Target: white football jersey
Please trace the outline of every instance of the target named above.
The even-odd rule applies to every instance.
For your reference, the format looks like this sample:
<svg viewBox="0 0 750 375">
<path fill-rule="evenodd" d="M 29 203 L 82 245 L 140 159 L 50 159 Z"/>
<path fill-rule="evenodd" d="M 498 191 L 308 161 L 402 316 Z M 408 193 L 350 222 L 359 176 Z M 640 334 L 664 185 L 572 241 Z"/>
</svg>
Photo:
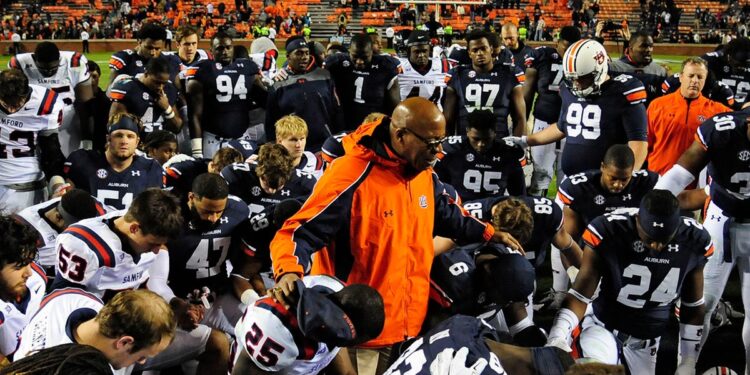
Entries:
<svg viewBox="0 0 750 375">
<path fill-rule="evenodd" d="M 280 304 L 270 297 L 265 297 L 260 299 L 253 305 L 248 306 L 243 316 L 235 327 L 235 345 L 239 344 L 241 348 L 235 348 L 235 362 L 240 350 L 244 350 L 258 367 L 263 370 L 283 374 L 315 375 L 327 366 L 337 355 L 339 348 L 329 350 L 326 344 L 315 342 L 304 337 L 298 327 L 295 312 L 290 312 Z M 335 291 L 341 290 L 344 286 L 339 280 L 329 276 L 308 276 L 302 279 L 306 287 L 323 286 Z"/>
<path fill-rule="evenodd" d="M 79 324 L 94 318 L 103 306 L 103 302 L 95 296 L 82 290 L 74 288 L 64 288 L 52 292 L 43 299 L 37 312 L 23 331 L 18 348 L 14 356 L 14 360 L 21 359 L 36 351 L 43 349 L 65 344 L 74 343 L 73 331 Z"/>
<path fill-rule="evenodd" d="M 129 253 L 123 250 L 123 244 L 119 237 L 110 226 L 114 220 L 124 215 L 126 210 L 111 212 L 103 216 L 83 220 L 69 227 L 56 238 L 56 252 L 57 256 L 56 271 L 57 277 L 80 286 L 101 298 L 107 290 L 117 291 L 137 288 L 149 279 L 149 269 L 157 256 L 152 252 L 146 252 L 135 258 Z"/>
<path fill-rule="evenodd" d="M 47 279 L 43 269 L 35 263 L 31 263 L 32 271 L 31 276 L 27 279 L 26 284 L 28 291 L 26 295 L 21 301 L 15 302 L 7 302 L 0 299 L 0 353 L 7 357 L 16 351 L 22 332 L 39 309 L 41 303 L 45 294 Z"/>
<path fill-rule="evenodd" d="M 0 109 L 0 184 L 4 185 L 33 182 L 44 178 L 44 174 L 40 167 L 36 146 L 39 133 L 47 134 L 57 132 L 62 121 L 64 105 L 58 94 L 51 90 L 37 85 L 30 85 L 32 91 L 30 99 L 17 113 L 7 114 Z"/>
<path fill-rule="evenodd" d="M 24 224 L 28 225 L 36 230 L 41 240 L 36 261 L 44 267 L 54 267 L 57 262 L 56 249 L 56 239 L 59 233 L 50 223 L 44 215 L 49 211 L 57 207 L 62 197 L 58 197 L 27 208 L 15 214 L 23 220 Z M 106 206 L 98 201 L 97 208 L 100 216 L 113 209 Z"/>
<path fill-rule="evenodd" d="M 33 59 L 33 53 L 25 53 L 17 55 L 10 60 L 8 64 L 9 68 L 21 69 L 28 78 L 30 84 L 37 85 L 51 89 L 58 93 L 63 100 L 69 105 L 72 105 L 75 98 L 74 93 L 74 89 L 79 83 L 87 81 L 90 77 L 87 64 L 87 60 L 85 56 L 77 52 L 69 51 L 60 51 L 59 67 L 56 74 L 50 77 L 44 77 L 39 71 Z"/>
<path fill-rule="evenodd" d="M 263 78 L 273 80 L 273 78 L 277 72 L 277 63 L 276 59 L 270 51 L 265 53 L 261 53 L 249 54 L 250 59 L 258 66 L 262 74 Z"/>
<path fill-rule="evenodd" d="M 313 153 L 305 150 L 300 163 L 296 169 L 308 174 L 314 176 L 316 180 L 320 178 L 324 170 L 325 162 L 319 157 L 318 157 Z"/>
<path fill-rule="evenodd" d="M 436 104 L 443 110 L 440 103 L 444 94 L 447 84 L 448 73 L 450 66 L 446 58 L 433 57 L 431 60 L 431 66 L 428 72 L 423 75 L 414 68 L 407 58 L 399 58 L 400 64 L 398 70 L 399 71 L 398 78 L 400 89 L 401 101 L 409 97 L 418 96 L 425 98 Z"/>
</svg>

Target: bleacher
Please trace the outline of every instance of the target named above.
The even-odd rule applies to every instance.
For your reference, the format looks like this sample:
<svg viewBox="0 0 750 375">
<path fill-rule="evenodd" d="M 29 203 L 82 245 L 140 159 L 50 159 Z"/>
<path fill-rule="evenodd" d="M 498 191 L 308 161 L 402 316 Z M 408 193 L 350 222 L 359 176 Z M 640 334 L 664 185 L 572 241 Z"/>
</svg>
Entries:
<svg viewBox="0 0 750 375">
<path fill-rule="evenodd" d="M 640 19 L 641 13 L 640 4 L 636 1 L 625 2 L 621 0 L 601 0 L 600 7 L 599 19 L 604 20 L 611 20 L 619 24 L 626 15 L 631 25 L 637 25 Z M 678 29 L 681 34 L 687 33 L 694 28 L 694 22 L 695 18 L 694 13 L 696 6 L 700 6 L 701 9 L 709 8 L 712 14 L 716 14 L 722 12 L 726 9 L 727 5 L 717 0 L 675 0 L 675 5 L 683 11 Z"/>
</svg>

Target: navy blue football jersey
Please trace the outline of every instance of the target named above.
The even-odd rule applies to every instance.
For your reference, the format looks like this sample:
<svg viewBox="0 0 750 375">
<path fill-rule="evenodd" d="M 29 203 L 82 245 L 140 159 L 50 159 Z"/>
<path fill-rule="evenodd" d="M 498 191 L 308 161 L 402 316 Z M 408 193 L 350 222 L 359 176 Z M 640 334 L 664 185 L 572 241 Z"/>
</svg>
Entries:
<svg viewBox="0 0 750 375">
<path fill-rule="evenodd" d="M 492 221 L 492 208 L 496 205 L 510 198 L 516 198 L 522 200 L 532 212 L 534 224 L 530 240 L 523 245 L 527 257 L 536 267 L 540 267 L 543 263 L 548 249 L 554 237 L 563 225 L 563 212 L 561 207 L 546 197 L 528 196 L 513 197 L 509 196 L 496 196 L 477 200 L 464 202 L 463 207 L 471 214 L 481 220 Z"/>
<path fill-rule="evenodd" d="M 465 368 L 471 367 L 482 360 L 486 365 L 481 372 L 471 372 L 477 375 L 506 374 L 497 355 L 492 352 L 485 342 L 486 338 L 495 341 L 501 340 L 496 331 L 483 320 L 463 315 L 456 315 L 442 322 L 414 341 L 394 362 L 384 375 L 402 375 L 406 374 L 421 375 L 428 375 L 437 373 L 432 371 L 432 367 L 437 367 L 438 356 L 447 356 L 452 359 L 457 351 L 465 348 L 468 352 Z"/>
<path fill-rule="evenodd" d="M 240 234 L 245 230 L 248 218 L 248 206 L 238 198 L 230 195 L 227 201 L 226 208 L 216 224 L 210 227 L 196 227 L 191 221 L 191 212 L 186 203 L 181 209 L 185 220 L 180 235 L 167 243 L 170 261 L 169 284 L 175 294 L 181 298 L 187 298 L 187 294 L 195 289 L 199 290 L 205 286 L 214 291 L 227 289 L 228 276 L 226 264 L 228 259 L 232 259 L 235 251 L 242 251 L 242 242 Z"/>
<path fill-rule="evenodd" d="M 629 184 L 619 193 L 612 193 L 601 186 L 601 170 L 591 170 L 581 173 L 567 176 L 558 188 L 558 199 L 579 215 L 585 225 L 598 216 L 609 213 L 621 208 L 638 208 L 644 195 L 653 189 L 659 178 L 657 173 L 644 170 L 634 172 Z"/>
<path fill-rule="evenodd" d="M 206 60 L 200 62 L 196 65 L 187 69 L 185 75 L 188 82 L 194 79 L 201 83 L 203 90 L 203 114 L 201 120 L 201 129 L 223 138 L 241 138 L 250 125 L 250 118 L 249 111 L 256 107 L 251 96 L 256 75 L 260 74 L 259 67 L 250 59 L 236 59 L 230 64 L 226 66 L 216 61 Z"/>
<path fill-rule="evenodd" d="M 472 63 L 467 48 L 462 46 L 455 45 L 447 57 L 448 61 L 451 65 L 453 67 L 460 65 L 471 65 Z M 499 54 L 494 61 L 507 67 L 515 66 L 516 62 L 514 54 L 509 49 L 504 46 L 502 46 Z"/>
<path fill-rule="evenodd" d="M 723 51 L 717 51 L 715 52 L 709 52 L 701 57 L 708 62 L 709 79 L 707 79 L 706 86 L 713 86 L 715 81 L 721 82 L 726 85 L 733 91 L 735 100 L 739 106 L 747 102 L 750 91 L 750 69 L 745 67 L 733 68 L 729 63 Z"/>
<path fill-rule="evenodd" d="M 229 147 L 234 149 L 238 151 L 242 154 L 243 158 L 246 159 L 253 155 L 257 152 L 259 147 L 256 142 L 249 139 L 233 139 L 227 142 L 225 147 Z"/>
<path fill-rule="evenodd" d="M 709 168 L 709 174 L 712 179 L 710 186 L 710 199 L 728 215 L 737 218 L 750 218 L 750 174 L 750 140 L 748 140 L 748 126 L 747 121 L 750 111 L 746 111 L 726 113 L 717 115 L 704 122 L 697 130 L 697 138 L 707 152 L 710 161 Z"/>
<path fill-rule="evenodd" d="M 127 112 L 136 116 L 140 117 L 143 124 L 141 131 L 141 137 L 156 130 L 163 130 L 163 111 L 157 103 L 158 99 L 158 95 L 146 87 L 141 81 L 136 78 L 129 78 L 117 81 L 113 84 L 109 94 L 111 101 L 121 103 L 127 108 Z M 173 84 L 169 83 L 164 86 L 164 92 L 167 97 L 170 106 L 176 106 L 178 97 L 178 90 Z"/>
<path fill-rule="evenodd" d="M 731 108 L 740 109 L 734 99 L 734 92 L 723 82 L 714 80 L 710 86 L 707 81 L 702 90 L 702 95 L 710 99 L 723 104 Z M 665 79 L 662 83 L 661 89 L 663 95 L 676 91 L 680 88 L 681 84 L 679 79 L 680 73 L 675 73 Z"/>
<path fill-rule="evenodd" d="M 114 171 L 106 159 L 105 155 L 96 151 L 80 149 L 71 153 L 65 163 L 64 170 L 66 178 L 70 179 L 75 187 L 86 191 L 103 203 L 116 209 L 126 209 L 135 197 L 143 191 L 149 188 L 164 188 L 164 171 L 158 162 L 147 157 L 135 155 L 130 166 L 121 172 Z"/>
<path fill-rule="evenodd" d="M 192 184 L 194 179 L 201 174 L 208 172 L 208 165 L 206 161 L 194 159 L 191 159 L 174 163 L 165 168 L 165 184 L 167 188 L 171 188 L 175 195 L 183 197 L 192 190 Z"/>
<path fill-rule="evenodd" d="M 342 156 L 346 153 L 342 144 L 342 139 L 349 133 L 345 132 L 341 132 L 336 134 L 335 134 L 328 137 L 323 144 L 321 151 L 321 156 L 328 164 L 337 158 Z"/>
<path fill-rule="evenodd" d="M 629 209 L 598 217 L 590 223 L 582 236 L 587 247 L 591 248 L 601 259 L 599 263 L 601 280 L 600 291 L 593 303 L 594 314 L 610 330 L 617 330 L 644 340 L 658 337 L 665 333 L 674 302 L 680 295 L 684 279 L 689 272 L 704 265 L 714 250 L 710 235 L 701 225 L 691 218 L 684 218 L 674 237 L 662 251 L 658 252 L 648 249 L 643 243 L 637 233 L 636 220 L 638 209 Z"/>
<path fill-rule="evenodd" d="M 468 114 L 475 110 L 491 110 L 497 118 L 495 126 L 498 137 L 504 137 L 509 135 L 507 120 L 511 104 L 512 90 L 516 87 L 522 86 L 525 80 L 525 76 L 522 70 L 513 65 L 507 66 L 499 63 L 495 63 L 492 70 L 486 73 L 479 73 L 474 70 L 471 65 L 460 65 L 450 70 L 448 85 L 456 92 L 457 134 L 465 134 Z"/>
<path fill-rule="evenodd" d="M 134 50 L 126 49 L 115 53 L 110 57 L 109 66 L 113 75 L 125 74 L 134 77 L 138 74 L 144 73 L 149 59 L 141 56 Z M 170 81 L 176 82 L 181 68 L 182 63 L 177 55 L 171 55 L 163 54 L 160 56 L 169 62 L 170 70 Z"/>
<path fill-rule="evenodd" d="M 271 265 L 270 244 L 276 233 L 276 229 L 273 225 L 274 219 L 274 213 L 276 205 L 272 204 L 263 208 L 260 212 L 257 212 L 250 215 L 247 225 L 242 235 L 245 255 L 262 262 L 261 271 L 271 271 Z"/>
<path fill-rule="evenodd" d="M 492 195 L 503 194 L 507 190 L 510 195 L 525 195 L 525 181 L 522 166 L 525 162 L 525 155 L 524 150 L 518 147 L 508 145 L 500 140 L 496 140 L 491 148 L 483 154 L 476 152 L 469 143 L 467 136 L 451 136 L 443 144 L 443 151 L 435 168 L 440 180 L 454 186 L 463 200 L 472 200 L 484 198 Z"/>
<path fill-rule="evenodd" d="M 562 58 L 555 48 L 544 46 L 540 46 L 533 50 L 526 58 L 525 63 L 527 67 L 537 70 L 536 92 L 538 94 L 535 101 L 533 115 L 537 118 L 548 123 L 553 123 L 557 121 L 560 113 L 561 104 L 561 100 L 559 92 L 561 83 L 564 77 L 562 65 Z"/>
<path fill-rule="evenodd" d="M 244 163 L 236 163 L 224 168 L 221 173 L 222 177 L 228 182 L 230 194 L 234 195 L 240 198 L 248 205 L 251 214 L 263 211 L 265 207 L 278 203 L 285 199 L 293 198 L 297 199 L 304 200 L 309 196 L 317 180 L 311 175 L 295 169 L 284 186 L 272 195 L 267 194 L 261 187 L 260 182 L 255 170 L 256 164 Z"/>
<path fill-rule="evenodd" d="M 528 57 L 529 57 L 533 54 L 534 48 L 525 44 L 519 40 L 519 48 L 515 50 L 511 49 L 507 47 L 504 49 L 511 53 L 513 57 L 513 61 L 516 66 L 524 72 L 527 67 L 525 63 Z"/>
<path fill-rule="evenodd" d="M 647 99 L 645 103 L 647 108 L 652 100 L 662 95 L 661 87 L 667 76 L 667 72 L 665 68 L 653 61 L 644 67 L 637 66 L 628 55 L 624 55 L 619 59 L 611 61 L 609 65 L 609 74 L 612 78 L 622 74 L 627 74 L 632 76 L 642 82 L 647 92 Z"/>
<path fill-rule="evenodd" d="M 339 53 L 331 56 L 325 60 L 325 69 L 330 72 L 340 99 L 345 121 L 345 130 L 355 130 L 369 114 L 375 112 L 388 112 L 386 105 L 387 98 L 386 93 L 395 82 L 398 72 L 398 60 L 382 55 L 373 55 L 370 64 L 362 71 L 355 69 L 351 57 L 347 54 Z"/>
<path fill-rule="evenodd" d="M 647 95 L 643 83 L 628 75 L 620 75 L 607 81 L 602 85 L 600 94 L 581 98 L 574 95 L 565 83 L 559 88 L 562 101 L 561 110 L 557 124 L 559 130 L 566 134 L 566 142 L 561 161 L 563 172 L 568 175 L 599 168 L 607 149 L 614 144 L 625 144 L 630 141 L 647 141 L 647 117 L 644 103 Z"/>
</svg>

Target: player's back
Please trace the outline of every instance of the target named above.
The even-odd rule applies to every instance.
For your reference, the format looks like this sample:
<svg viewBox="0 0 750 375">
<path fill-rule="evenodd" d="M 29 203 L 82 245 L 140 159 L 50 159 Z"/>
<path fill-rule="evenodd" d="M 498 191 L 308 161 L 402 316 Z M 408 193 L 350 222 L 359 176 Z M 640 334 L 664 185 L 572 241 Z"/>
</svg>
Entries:
<svg viewBox="0 0 750 375">
<path fill-rule="evenodd" d="M 103 306 L 103 302 L 97 297 L 80 289 L 72 288 L 66 288 L 53 291 L 42 300 L 39 310 L 22 333 L 18 349 L 14 355 L 14 360 L 21 359 L 39 350 L 59 345 L 76 342 L 72 336 L 76 327 L 80 324 L 95 317 L 98 312 Z"/>
<path fill-rule="evenodd" d="M 402 101 L 410 97 L 422 97 L 427 99 L 436 104 L 442 111 L 442 101 L 446 86 L 447 75 L 450 69 L 450 64 L 446 57 L 432 57 L 430 61 L 429 69 L 423 73 L 416 69 L 411 63 L 408 58 L 399 58 L 400 63 L 399 67 L 398 80 L 400 88 L 400 95 Z"/>
<path fill-rule="evenodd" d="M 583 235 L 583 239 L 586 245 L 595 251 L 602 260 L 600 264 L 605 268 L 598 271 L 602 277 L 600 293 L 593 303 L 594 314 L 610 330 L 615 329 L 642 339 L 648 339 L 658 337 L 664 333 L 672 311 L 672 305 L 679 296 L 686 275 L 695 268 L 703 266 L 714 250 L 710 235 L 703 227 L 692 219 L 684 217 L 673 239 L 668 242 L 662 251 L 653 251 L 646 247 L 639 236 L 636 221 L 638 209 L 627 209 L 598 217 L 590 223 Z"/>
<path fill-rule="evenodd" d="M 72 104 L 75 98 L 74 89 L 78 84 L 87 80 L 90 76 L 87 65 L 87 58 L 78 52 L 68 51 L 60 51 L 59 66 L 56 73 L 49 77 L 45 77 L 38 69 L 34 61 L 33 53 L 27 53 L 19 54 L 11 58 L 8 64 L 9 68 L 21 69 L 28 78 L 30 83 L 51 89 L 59 94 L 64 101 L 66 105 Z"/>
<path fill-rule="evenodd" d="M 602 174 L 601 170 L 591 170 L 566 177 L 558 188 L 558 199 L 564 204 L 568 206 L 580 216 L 584 224 L 589 222 L 598 216 L 623 208 L 638 207 L 644 195 L 652 190 L 659 178 L 657 173 L 645 170 L 634 171 L 629 184 L 621 191 L 616 193 L 611 192 L 603 187 L 601 182 Z"/>
<path fill-rule="evenodd" d="M 536 90 L 538 94 L 535 101 L 533 115 L 537 118 L 548 123 L 556 122 L 560 113 L 561 101 L 559 92 L 561 83 L 563 79 L 562 57 L 555 48 L 544 46 L 539 46 L 526 58 L 526 67 L 534 68 L 537 72 Z"/>
<path fill-rule="evenodd" d="M 481 372 L 476 372 L 477 375 L 506 374 L 499 359 L 490 349 L 484 339 L 498 340 L 497 333 L 483 320 L 463 315 L 456 315 L 436 326 L 422 336 L 416 339 L 399 357 L 384 374 L 387 375 L 408 374 L 423 375 L 435 374 L 433 368 L 437 371 L 442 356 L 447 356 L 450 361 L 459 350 L 469 350 L 462 369 L 484 360 L 486 365 Z"/>
<path fill-rule="evenodd" d="M 177 196 L 186 196 L 191 191 L 193 181 L 198 175 L 208 172 L 208 164 L 203 160 L 198 160 L 191 157 L 188 159 L 173 163 L 164 168 L 165 172 L 165 186 L 172 189 Z"/>
<path fill-rule="evenodd" d="M 188 82 L 194 79 L 201 83 L 203 91 L 203 115 L 201 119 L 202 129 L 224 138 L 240 138 L 250 125 L 249 111 L 253 108 L 253 102 L 250 94 L 253 89 L 255 75 L 259 73 L 258 66 L 250 59 L 238 59 L 227 65 L 214 61 L 202 61 L 195 66 L 187 70 L 186 75 Z"/>
<path fill-rule="evenodd" d="M 265 297 L 256 301 L 254 305 L 249 305 L 235 328 L 236 341 L 235 356 L 241 351 L 248 353 L 255 365 L 264 371 L 273 372 L 289 375 L 315 375 L 331 363 L 339 351 L 338 347 L 329 348 L 326 344 L 318 342 L 304 336 L 299 327 L 295 310 L 290 311 L 271 297 Z M 335 293 L 345 287 L 342 282 L 330 276 L 321 275 L 319 276 L 306 276 L 302 281 L 306 288 L 324 288 Z M 272 357 L 263 355 L 265 346 L 272 348 L 278 355 Z"/>
<path fill-rule="evenodd" d="M 59 262 L 56 267 L 56 277 L 51 288 L 56 289 L 72 286 L 83 289 L 102 298 L 107 291 L 118 291 L 137 288 L 149 279 L 149 268 L 156 258 L 156 254 L 149 252 L 138 254 L 134 252 L 127 241 L 123 241 L 123 236 L 116 231 L 114 221 L 125 215 L 125 211 L 114 211 L 103 216 L 83 220 L 69 227 L 57 237 L 56 249 Z"/>
<path fill-rule="evenodd" d="M 728 86 L 734 94 L 734 98 L 738 105 L 744 104 L 748 99 L 748 94 L 750 94 L 750 70 L 742 66 L 735 68 L 728 62 L 728 58 L 723 51 L 705 53 L 702 57 L 708 64 L 709 78 L 706 84 L 708 85 L 713 84 L 713 80 L 718 81 Z"/>
<path fill-rule="evenodd" d="M 57 131 L 62 121 L 62 111 L 64 105 L 58 94 L 51 90 L 37 85 L 30 85 L 31 91 L 29 99 L 17 112 L 10 114 L 0 111 L 0 180 L 5 185 L 26 183 L 40 180 L 44 177 L 37 151 L 37 143 L 39 134 L 47 134 Z"/>
<path fill-rule="evenodd" d="M 582 98 L 573 94 L 567 84 L 561 86 L 560 91 L 562 106 L 557 125 L 559 129 L 566 134 L 566 142 L 562 157 L 562 168 L 566 175 L 570 175 L 593 169 L 599 168 L 607 149 L 614 144 L 625 144 L 632 140 L 647 141 L 647 119 L 644 104 L 647 95 L 643 84 L 631 76 L 623 74 L 608 80 L 601 85 L 601 93 Z"/>
<path fill-rule="evenodd" d="M 750 218 L 750 186 L 750 141 L 748 137 L 748 111 L 739 111 L 719 114 L 705 121 L 698 129 L 696 137 L 706 151 L 710 160 L 709 173 L 712 179 L 710 186 L 711 201 L 725 211 L 727 215 L 737 218 Z"/>
</svg>

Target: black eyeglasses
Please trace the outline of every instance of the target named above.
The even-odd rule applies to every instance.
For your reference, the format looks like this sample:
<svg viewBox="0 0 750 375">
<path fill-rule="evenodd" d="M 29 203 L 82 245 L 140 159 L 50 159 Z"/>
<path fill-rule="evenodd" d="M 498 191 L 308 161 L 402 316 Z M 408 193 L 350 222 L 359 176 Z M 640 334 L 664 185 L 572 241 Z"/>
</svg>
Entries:
<svg viewBox="0 0 750 375">
<path fill-rule="evenodd" d="M 449 137 L 445 136 L 440 138 L 431 140 L 423 137 L 418 134 L 412 130 L 406 127 L 401 127 L 401 129 L 403 129 L 413 135 L 427 146 L 428 149 L 436 149 Z"/>
</svg>

